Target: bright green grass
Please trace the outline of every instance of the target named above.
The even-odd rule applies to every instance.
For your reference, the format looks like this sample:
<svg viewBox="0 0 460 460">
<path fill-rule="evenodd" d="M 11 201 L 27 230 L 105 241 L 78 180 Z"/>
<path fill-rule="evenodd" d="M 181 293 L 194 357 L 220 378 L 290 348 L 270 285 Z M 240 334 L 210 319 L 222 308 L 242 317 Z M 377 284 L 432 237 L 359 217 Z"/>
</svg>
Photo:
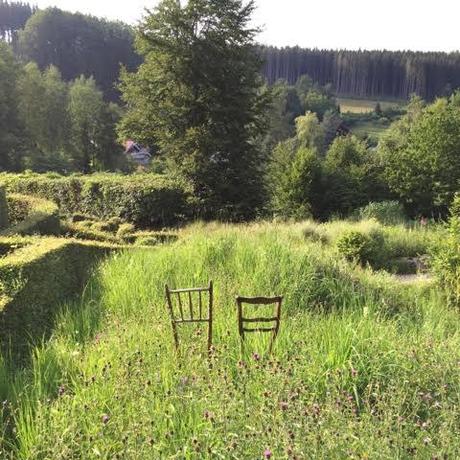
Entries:
<svg viewBox="0 0 460 460">
<path fill-rule="evenodd" d="M 382 123 L 379 119 L 374 121 L 359 121 L 354 123 L 351 129 L 351 132 L 358 137 L 361 138 L 373 137 L 373 138 L 378 140 L 382 135 L 389 127 L 391 123 L 390 122 Z"/>
<path fill-rule="evenodd" d="M 305 224 L 291 225 L 264 224 L 236 227 L 197 225 L 185 231 L 179 243 L 150 250 L 134 250 L 117 256 L 104 263 L 80 303 L 69 305 L 58 320 L 53 340 L 34 350 L 31 369 L 12 374 L 0 365 L 2 398 L 12 401 L 4 405 L 6 422 L 14 423 L 14 433 L 5 422 L 4 455 L 22 459 L 261 459 L 265 449 L 270 449 L 274 459 L 341 458 L 458 458 L 460 454 L 460 422 L 458 409 L 460 401 L 460 320 L 456 311 L 449 310 L 435 291 L 399 286 L 391 276 L 353 268 L 337 258 L 326 245 L 310 242 L 304 237 Z M 213 278 L 216 289 L 214 353 L 210 370 L 205 359 L 205 338 L 194 330 L 182 337 L 182 353 L 175 355 L 163 293 L 165 281 L 174 287 L 203 285 Z M 255 337 L 242 357 L 238 339 L 234 299 L 236 295 L 285 295 L 282 329 L 272 357 L 265 356 L 266 342 Z M 252 357 L 255 351 L 261 355 L 260 361 Z"/>
<path fill-rule="evenodd" d="M 377 103 L 380 103 L 381 109 L 384 110 L 388 109 L 399 108 L 405 104 L 405 101 L 384 101 L 365 99 L 341 98 L 337 98 L 337 101 L 340 106 L 342 113 L 368 113 L 374 111 Z"/>
</svg>

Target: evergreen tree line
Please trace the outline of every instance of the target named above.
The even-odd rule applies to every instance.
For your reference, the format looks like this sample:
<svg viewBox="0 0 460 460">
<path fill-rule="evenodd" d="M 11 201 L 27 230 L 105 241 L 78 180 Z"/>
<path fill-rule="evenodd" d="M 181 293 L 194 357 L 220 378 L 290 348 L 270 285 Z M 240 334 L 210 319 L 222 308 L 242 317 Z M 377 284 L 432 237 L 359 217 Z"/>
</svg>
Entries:
<svg viewBox="0 0 460 460">
<path fill-rule="evenodd" d="M 273 47 L 260 47 L 260 54 L 265 62 L 263 74 L 271 84 L 282 78 L 293 85 L 302 75 L 308 75 L 316 82 L 322 85 L 330 84 L 337 95 L 361 97 L 407 99 L 411 94 L 416 94 L 427 100 L 431 100 L 438 96 L 447 96 L 460 86 L 460 53 L 424 52 L 402 51 L 398 52 L 386 51 L 361 51 L 305 49 L 298 47 L 277 48 Z"/>
<path fill-rule="evenodd" d="M 121 22 L 115 22 L 77 13 L 66 12 L 56 8 L 38 10 L 27 3 L 0 1 L 0 37 L 10 42 L 16 55 L 25 63 L 33 61 L 43 70 L 56 65 L 65 81 L 70 81 L 82 75 L 95 78 L 98 86 L 103 90 L 105 98 L 117 102 L 120 96 L 117 88 L 120 66 L 124 66 L 129 70 L 135 70 L 141 62 L 140 57 L 134 52 L 134 32 L 132 27 Z"/>
<path fill-rule="evenodd" d="M 322 86 L 330 85 L 332 91 L 338 95 L 361 97 L 407 99 L 414 93 L 428 100 L 450 94 L 460 86 L 460 53 L 424 52 L 358 51 L 305 49 L 298 47 L 259 47 L 261 59 L 265 62 L 262 73 L 270 85 L 281 79 L 293 85 L 302 75 L 309 75 L 313 81 Z M 27 3 L 0 0 L 0 35 L 12 42 L 16 52 L 24 62 L 35 61 L 43 71 L 52 64 L 58 67 L 64 79 L 69 81 L 81 75 L 93 76 L 99 86 L 110 100 L 117 100 L 119 94 L 115 87 L 118 80 L 120 64 L 132 72 L 141 64 L 141 57 L 135 52 L 133 28 L 120 22 L 112 22 L 81 14 L 65 12 L 55 8 L 38 11 Z"/>
<path fill-rule="evenodd" d="M 32 6 L 28 3 L 20 2 L 13 2 L 6 0 L 0 0 L 0 37 L 5 40 L 12 41 L 16 38 L 16 35 L 19 30 L 23 29 L 28 20 L 37 10 L 36 6 Z"/>
<path fill-rule="evenodd" d="M 121 146 L 117 145 L 115 128 L 121 116 L 121 109 L 114 103 L 104 101 L 103 94 L 92 77 L 81 76 L 70 82 L 64 81 L 58 69 L 53 65 L 42 71 L 35 62 L 24 65 L 19 63 L 6 43 L 0 43 L 0 170 L 19 171 L 30 169 L 40 172 L 55 171 L 66 173 L 73 171 L 87 173 L 92 171 L 124 168 Z"/>
</svg>

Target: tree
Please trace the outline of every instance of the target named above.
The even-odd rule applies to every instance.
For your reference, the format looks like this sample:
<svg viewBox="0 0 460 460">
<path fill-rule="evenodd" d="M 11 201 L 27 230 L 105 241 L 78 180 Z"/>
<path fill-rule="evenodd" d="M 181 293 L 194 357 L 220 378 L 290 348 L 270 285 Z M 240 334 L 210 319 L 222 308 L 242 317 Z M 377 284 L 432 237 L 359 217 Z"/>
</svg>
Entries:
<svg viewBox="0 0 460 460">
<path fill-rule="evenodd" d="M 17 97 L 17 76 L 21 69 L 15 60 L 11 51 L 8 45 L 0 42 L 0 169 L 5 170 L 17 170 L 21 168 L 23 150 L 24 146 L 22 140 L 24 138 L 23 133 L 22 125 L 18 116 Z"/>
<path fill-rule="evenodd" d="M 306 147 L 301 147 L 293 151 L 291 140 L 278 145 L 274 151 L 268 171 L 269 171 L 267 181 L 270 191 L 270 211 L 277 216 L 299 219 L 310 218 L 317 212 L 317 205 L 321 182 L 321 165 L 315 151 Z"/>
<path fill-rule="evenodd" d="M 31 7 L 29 3 L 17 2 L 11 2 L 4 0 L 0 0 L 0 37 L 9 42 L 15 41 L 17 32 L 24 27 L 27 21 L 34 13 L 38 9 L 35 7 Z"/>
<path fill-rule="evenodd" d="M 368 196 L 367 191 L 366 182 L 368 179 L 366 175 L 367 170 L 366 166 L 368 155 L 366 144 L 354 136 L 347 136 L 345 137 L 338 137 L 334 140 L 327 153 L 323 166 L 323 179 L 324 197 L 323 206 L 324 218 L 334 213 L 343 215 L 347 215 L 355 209 L 373 199 L 372 195 Z"/>
<path fill-rule="evenodd" d="M 317 153 L 322 154 L 324 149 L 325 133 L 319 122 L 317 115 L 315 113 L 307 112 L 304 116 L 300 116 L 295 120 L 296 128 L 296 136 L 300 146 L 308 147 L 315 150 Z"/>
<path fill-rule="evenodd" d="M 18 92 L 19 112 L 32 147 L 27 157 L 25 166 L 30 169 L 41 171 L 53 170 L 64 171 L 70 168 L 70 159 L 66 156 L 66 150 L 69 134 L 69 126 L 67 112 L 67 103 L 68 91 L 66 83 L 62 81 L 60 73 L 57 68 L 51 67 L 42 73 L 35 63 L 29 63 L 24 68 L 18 82 Z"/>
<path fill-rule="evenodd" d="M 451 99 L 440 99 L 426 108 L 417 100 L 413 102 L 411 109 L 407 116 L 397 123 L 383 139 L 379 148 L 385 164 L 385 174 L 391 190 L 399 196 L 412 215 L 422 214 L 427 215 L 446 215 L 460 181 L 460 108 L 457 103 L 458 96 L 454 95 Z"/>
<path fill-rule="evenodd" d="M 107 140 L 107 130 L 114 129 L 114 122 L 110 123 L 108 115 L 113 118 L 113 106 L 109 109 L 103 101 L 103 94 L 97 87 L 94 79 L 82 76 L 70 84 L 68 112 L 71 129 L 71 148 L 74 165 L 77 170 L 86 173 L 99 169 L 108 162 L 106 147 L 112 148 L 115 134 L 112 130 L 111 142 Z"/>
<path fill-rule="evenodd" d="M 134 35 L 131 27 L 118 22 L 112 22 L 76 13 L 65 12 L 56 8 L 37 11 L 25 24 L 24 30 L 20 31 L 17 45 L 18 53 L 25 62 L 34 61 L 42 71 L 52 65 L 58 68 L 66 82 L 73 80 L 81 75 L 88 77 L 93 76 L 108 100 L 117 100 L 119 96 L 116 86 L 120 70 L 120 64 L 124 65 L 129 69 L 134 71 L 140 63 L 140 58 L 135 53 L 133 47 Z"/>
<path fill-rule="evenodd" d="M 261 91 L 260 64 L 253 41 L 257 31 L 249 26 L 255 6 L 252 0 L 244 6 L 242 0 L 190 0 L 185 7 L 175 0 L 163 0 L 146 19 L 138 31 L 137 48 L 144 57 L 144 62 L 136 73 L 123 73 L 121 89 L 128 109 L 119 129 L 121 137 L 132 137 L 145 144 L 158 146 L 160 154 L 172 160 L 180 174 L 190 182 L 201 205 L 203 217 L 219 216 L 223 218 L 253 218 L 262 202 L 262 160 L 256 140 L 264 133 L 265 125 L 263 113 L 267 101 Z"/>
</svg>

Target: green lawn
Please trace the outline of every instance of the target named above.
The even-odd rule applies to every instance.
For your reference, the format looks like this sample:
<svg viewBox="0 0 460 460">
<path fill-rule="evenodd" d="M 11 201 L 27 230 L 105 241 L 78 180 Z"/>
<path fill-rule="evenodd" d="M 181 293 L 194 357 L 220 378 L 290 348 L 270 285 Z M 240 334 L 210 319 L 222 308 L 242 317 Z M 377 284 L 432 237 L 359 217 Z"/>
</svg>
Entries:
<svg viewBox="0 0 460 460">
<path fill-rule="evenodd" d="M 4 418 L 3 447 L 4 458 L 37 459 L 228 459 L 386 458 L 458 458 L 460 454 L 460 365 L 460 316 L 447 307 L 436 287 L 429 284 L 401 285 L 395 277 L 348 264 L 339 257 L 333 244 L 338 234 L 350 228 L 349 224 L 337 223 L 314 227 L 314 232 L 324 232 L 323 244 L 311 238 L 312 223 L 286 225 L 269 223 L 244 226 L 196 225 L 181 232 L 179 242 L 157 248 L 130 250 L 103 263 L 80 301 L 66 306 L 59 318 L 51 341 L 33 349 L 32 365 L 25 370 L 9 369 L 6 361 L 0 368 Z M 214 350 L 210 368 L 206 360 L 204 330 L 191 328 L 181 335 L 182 350 L 176 355 L 164 298 L 164 283 L 177 287 L 205 285 L 211 278 L 216 286 Z M 235 295 L 285 295 L 281 331 L 272 356 L 266 356 L 267 339 L 255 336 L 241 355 L 236 319 Z M 427 249 L 424 229 L 407 231 L 403 226 L 386 229 L 395 243 L 413 246 L 415 252 Z"/>
<path fill-rule="evenodd" d="M 380 100 L 362 99 L 358 99 L 338 97 L 337 101 L 340 106 L 342 113 L 368 113 L 374 111 L 377 104 L 379 102 L 382 110 L 402 107 L 407 102 L 403 101 L 390 101 Z"/>
<path fill-rule="evenodd" d="M 391 122 L 383 122 L 380 120 L 376 120 L 374 121 L 359 121 L 355 122 L 351 128 L 351 132 L 357 136 L 361 138 L 373 137 L 378 140 L 384 132 L 389 128 Z"/>
</svg>

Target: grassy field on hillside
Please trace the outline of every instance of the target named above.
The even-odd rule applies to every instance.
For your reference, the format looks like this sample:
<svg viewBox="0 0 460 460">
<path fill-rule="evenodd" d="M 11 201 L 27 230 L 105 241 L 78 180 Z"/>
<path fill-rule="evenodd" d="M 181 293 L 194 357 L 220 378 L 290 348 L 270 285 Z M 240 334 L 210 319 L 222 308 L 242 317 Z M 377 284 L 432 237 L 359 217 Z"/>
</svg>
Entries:
<svg viewBox="0 0 460 460">
<path fill-rule="evenodd" d="M 178 242 L 152 249 L 137 249 L 114 256 L 101 265 L 80 301 L 64 306 L 51 341 L 33 349 L 31 367 L 25 370 L 8 369 L 7 359 L 0 365 L 4 423 L 2 453 L 7 457 L 25 459 L 195 459 L 420 458 L 456 458 L 460 456 L 460 423 L 458 409 L 460 402 L 460 319 L 457 311 L 448 309 L 434 284 L 401 285 L 396 277 L 349 264 L 338 256 L 333 242 L 350 224 L 264 224 L 235 226 L 197 224 L 182 231 Z M 177 287 L 205 286 L 211 278 L 215 286 L 215 336 L 210 368 L 206 360 L 205 331 L 193 328 L 181 335 L 182 351 L 176 355 L 164 298 L 164 283 Z M 235 295 L 285 295 L 281 331 L 271 357 L 266 355 L 267 339 L 255 336 L 242 354 L 237 330 Z M 403 226 L 384 229 L 393 245 L 412 246 L 412 252 L 424 252 L 434 234 L 424 229 L 406 230 Z"/>
<path fill-rule="evenodd" d="M 337 101 L 340 106 L 342 113 L 368 113 L 374 111 L 378 102 L 380 105 L 382 110 L 399 108 L 406 103 L 403 101 L 382 101 L 378 100 L 362 99 L 344 98 L 338 97 Z"/>
</svg>

